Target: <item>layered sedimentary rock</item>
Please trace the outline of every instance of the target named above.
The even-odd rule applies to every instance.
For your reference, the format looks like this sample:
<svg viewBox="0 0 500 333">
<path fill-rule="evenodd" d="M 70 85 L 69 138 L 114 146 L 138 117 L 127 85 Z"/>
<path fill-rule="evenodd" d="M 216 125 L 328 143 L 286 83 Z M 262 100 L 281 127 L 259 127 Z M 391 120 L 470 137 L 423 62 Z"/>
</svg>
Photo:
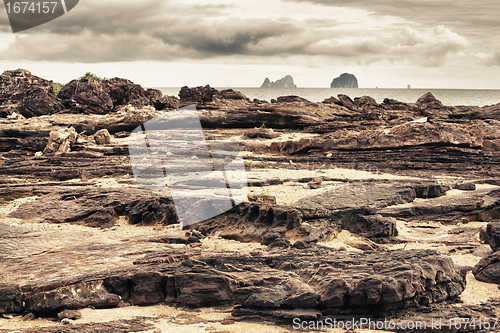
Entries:
<svg viewBox="0 0 500 333">
<path fill-rule="evenodd" d="M 495 221 L 499 216 L 500 128 L 498 107 L 445 106 L 429 93 L 410 104 L 388 99 L 379 104 L 368 95 L 352 99 L 343 94 L 316 104 L 298 96 L 282 96 L 271 103 L 249 99 L 235 90 L 218 91 L 210 86 L 180 89 L 179 99 L 163 96 L 158 90 L 146 90 L 123 79 L 100 80 L 90 77 L 72 81 L 56 96 L 41 100 L 58 102 L 37 105 L 27 119 L 10 113 L 0 120 L 0 203 L 7 212 L 0 218 L 10 224 L 0 225 L 0 312 L 55 314 L 66 308 L 106 307 L 163 302 L 192 306 L 232 304 L 234 316 L 269 315 L 282 318 L 304 317 L 315 318 L 332 313 L 357 313 L 405 308 L 428 310 L 441 301 L 455 302 L 465 286 L 464 269 L 455 266 L 446 254 L 465 251 L 472 256 L 486 256 L 479 226 L 466 226 L 470 222 L 493 222 L 483 234 L 495 251 L 498 245 Z M 218 216 L 180 231 L 174 202 L 168 190 L 152 191 L 136 187 L 126 139 L 136 127 L 175 108 L 195 104 L 209 144 L 240 144 L 248 178 L 249 200 Z M 2 75 L 5 110 L 15 104 L 20 106 L 33 89 L 49 89 L 53 86 L 22 71 Z M 498 283 L 498 252 L 485 259 L 473 270 L 478 280 Z M 193 208 L 203 199 L 203 180 L 189 180 Z M 438 252 L 423 250 L 402 250 L 408 244 L 425 242 L 442 244 Z M 43 231 L 36 228 L 39 222 L 57 224 L 62 230 Z M 228 247 L 206 245 L 212 239 L 232 244 Z M 260 249 L 253 251 L 239 247 L 245 241 Z M 133 234 L 120 234 L 123 224 L 135 230 Z M 178 170 L 190 171 L 192 166 L 177 165 Z M 65 227 L 84 228 L 81 232 L 71 232 Z M 341 246 L 330 245 L 343 237 Z M 45 115 L 34 114 L 41 109 Z"/>
<path fill-rule="evenodd" d="M 130 105 L 134 107 L 154 106 L 157 110 L 174 109 L 178 107 L 178 98 L 163 95 L 159 90 L 151 89 L 145 90 L 140 86 L 135 84 L 129 80 L 120 78 L 102 79 L 92 75 L 87 75 L 63 85 L 34 76 L 28 70 L 18 69 L 19 70 L 5 71 L 0 77 L 0 118 L 5 118 L 16 113 L 28 118 L 63 113 L 106 114 L 123 106 Z"/>
<path fill-rule="evenodd" d="M 90 306 L 99 307 L 114 307 L 127 300 L 135 304 L 148 304 L 166 301 L 192 306 L 235 304 L 240 306 L 235 312 L 263 309 L 286 311 L 296 309 L 314 309 L 318 316 L 323 312 L 333 311 L 340 312 L 350 309 L 367 310 L 384 310 L 438 302 L 456 297 L 463 291 L 465 284 L 464 276 L 453 264 L 451 259 L 431 251 L 400 251 L 384 253 L 346 254 L 319 247 L 300 250 L 271 251 L 267 253 L 217 252 L 186 248 L 175 248 L 157 239 L 166 238 L 168 234 L 126 238 L 105 239 L 91 233 L 77 235 L 56 233 L 39 234 L 23 229 L 2 225 L 0 237 L 1 249 L 1 276 L 4 283 L 0 288 L 0 313 L 23 312 L 43 313 Z"/>
</svg>

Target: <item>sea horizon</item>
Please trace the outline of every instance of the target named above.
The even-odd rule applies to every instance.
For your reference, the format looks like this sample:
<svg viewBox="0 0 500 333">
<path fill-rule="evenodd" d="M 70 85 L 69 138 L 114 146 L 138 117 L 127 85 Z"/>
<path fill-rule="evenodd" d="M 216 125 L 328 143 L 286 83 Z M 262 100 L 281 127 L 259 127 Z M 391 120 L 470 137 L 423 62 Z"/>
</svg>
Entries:
<svg viewBox="0 0 500 333">
<path fill-rule="evenodd" d="M 245 87 L 229 87 L 213 87 L 219 90 L 231 89 L 239 91 L 251 100 L 256 99 L 270 101 L 281 96 L 288 96 L 293 95 L 301 97 L 313 102 L 321 102 L 327 98 L 341 94 L 346 95 L 353 99 L 357 97 L 365 96 L 369 96 L 375 99 L 378 103 L 382 103 L 385 98 L 394 99 L 406 103 L 414 103 L 423 95 L 430 92 L 446 106 L 477 106 L 481 107 L 500 103 L 500 89 L 460 89 L 454 88 L 450 89 L 440 88 L 340 88 L 289 88 L 285 89 L 275 88 Z M 151 87 L 161 90 L 164 94 L 178 96 L 181 87 Z"/>
</svg>

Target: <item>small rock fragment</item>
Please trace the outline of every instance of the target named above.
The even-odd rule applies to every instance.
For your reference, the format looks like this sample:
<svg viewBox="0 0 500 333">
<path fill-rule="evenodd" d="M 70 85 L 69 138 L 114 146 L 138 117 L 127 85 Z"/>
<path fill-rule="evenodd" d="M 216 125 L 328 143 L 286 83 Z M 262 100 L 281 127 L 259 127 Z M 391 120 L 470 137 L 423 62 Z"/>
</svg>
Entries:
<svg viewBox="0 0 500 333">
<path fill-rule="evenodd" d="M 94 139 L 98 145 L 107 145 L 111 143 L 111 138 L 110 134 L 107 129 L 102 129 L 94 134 Z"/>
<path fill-rule="evenodd" d="M 309 182 L 308 183 L 309 188 L 313 189 L 317 189 L 321 188 L 322 180 L 321 178 L 317 177 L 315 178 Z"/>
<path fill-rule="evenodd" d="M 63 318 L 61 321 L 62 324 L 64 325 L 68 325 L 73 323 L 73 320 L 67 319 L 68 318 Z"/>
<path fill-rule="evenodd" d="M 62 321 L 64 319 L 76 320 L 82 318 L 82 315 L 80 311 L 76 310 L 66 310 L 68 309 L 64 310 L 58 314 L 58 318 Z"/>
<path fill-rule="evenodd" d="M 31 321 L 36 319 L 35 315 L 33 313 L 29 313 L 25 315 L 24 315 L 21 320 L 24 321 Z"/>
<path fill-rule="evenodd" d="M 248 196 L 248 200 L 251 202 L 255 202 L 269 204 L 276 204 L 276 198 L 275 196 L 267 195 L 263 195 L 249 194 Z"/>
</svg>

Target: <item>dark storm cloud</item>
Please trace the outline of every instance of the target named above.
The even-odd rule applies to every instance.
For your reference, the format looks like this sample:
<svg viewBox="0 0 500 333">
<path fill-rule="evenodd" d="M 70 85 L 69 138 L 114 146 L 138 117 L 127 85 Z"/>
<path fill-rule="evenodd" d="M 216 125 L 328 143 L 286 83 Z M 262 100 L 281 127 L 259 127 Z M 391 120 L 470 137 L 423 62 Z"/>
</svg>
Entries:
<svg viewBox="0 0 500 333">
<path fill-rule="evenodd" d="M 372 12 L 377 15 L 389 15 L 403 18 L 409 21 L 418 23 L 428 26 L 432 26 L 443 25 L 463 35 L 476 36 L 492 33 L 497 34 L 500 23 L 498 16 L 500 12 L 500 1 L 492 0 L 478 0 L 474 1 L 466 0 L 286 0 L 284 1 L 318 4 L 326 6 L 341 7 L 348 7 L 362 9 Z"/>
<path fill-rule="evenodd" d="M 268 19 L 241 19 L 224 16 L 223 12 L 232 8 L 227 5 L 186 5 L 157 0 L 127 2 L 99 1 L 83 2 L 69 14 L 57 20 L 28 31 L 26 35 L 18 35 L 15 41 L 0 55 L 2 59 L 50 60 L 55 59 L 78 62 L 105 62 L 131 60 L 171 60 L 177 58 L 196 59 L 224 55 L 252 54 L 256 51 L 252 49 L 266 39 L 297 34 L 301 31 L 291 22 Z M 9 24 L 4 19 L 0 23 L 4 29 Z"/>
<path fill-rule="evenodd" d="M 278 12 L 274 18 L 240 18 L 238 14 L 244 12 L 236 5 L 190 4 L 160 0 L 125 1 L 107 0 L 85 0 L 69 13 L 61 18 L 16 36 L 16 40 L 0 53 L 0 59 L 8 60 L 58 61 L 87 63 L 144 60 L 172 61 L 177 60 L 234 57 L 261 57 L 318 56 L 361 64 L 368 64 L 376 62 L 404 62 L 424 66 L 441 66 L 450 58 L 462 51 L 469 43 L 465 38 L 444 26 L 453 22 L 458 24 L 458 17 L 444 13 L 436 14 L 440 10 L 457 11 L 451 1 L 447 1 L 448 9 L 442 2 L 404 0 L 392 1 L 356 1 L 296 0 L 292 1 L 366 9 L 378 15 L 394 15 L 417 19 L 432 25 L 424 32 L 402 25 L 394 24 L 387 29 L 383 25 L 380 29 L 344 28 L 335 18 L 313 17 L 302 19 L 282 17 Z M 0 29 L 7 29 L 6 12 L 0 20 Z M 477 11 L 472 11 L 468 20 L 479 20 Z M 474 7 L 460 2 L 462 9 Z M 402 8 L 398 13 L 394 6 L 395 2 Z"/>
<path fill-rule="evenodd" d="M 415 28 L 429 28 L 439 26 L 444 26 L 468 40 L 467 51 L 472 62 L 483 65 L 500 65 L 499 55 L 500 51 L 500 37 L 499 33 L 500 23 L 498 16 L 500 12 L 500 1 L 492 0 L 478 0 L 474 1 L 464 0 L 283 0 L 288 2 L 317 4 L 330 7 L 347 7 L 365 10 L 370 12 L 375 16 L 380 16 L 388 15 L 404 19 Z M 425 52 L 418 52 L 421 56 L 412 57 L 418 62 L 429 64 L 442 64 L 448 56 L 458 51 L 456 47 L 457 43 L 452 44 L 449 52 L 436 45 Z M 427 54 L 431 58 L 426 58 Z"/>
</svg>

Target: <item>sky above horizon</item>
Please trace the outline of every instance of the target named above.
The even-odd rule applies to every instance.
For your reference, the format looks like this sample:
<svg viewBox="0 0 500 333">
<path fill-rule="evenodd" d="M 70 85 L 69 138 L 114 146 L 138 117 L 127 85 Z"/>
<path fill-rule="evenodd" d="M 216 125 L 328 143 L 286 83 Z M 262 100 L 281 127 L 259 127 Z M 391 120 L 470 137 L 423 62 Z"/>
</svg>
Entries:
<svg viewBox="0 0 500 333">
<path fill-rule="evenodd" d="M 251 1 L 213 0 L 209 3 L 199 0 L 141 0 L 82 0 L 74 9 L 56 20 L 17 34 L 12 34 L 5 7 L 1 5 L 0 22 L 0 66 L 2 70 L 24 68 L 39 76 L 64 83 L 89 71 L 103 77 L 123 77 L 148 87 L 171 87 L 209 85 L 216 87 L 259 87 L 267 76 L 273 81 L 290 74 L 299 87 L 328 87 L 334 78 L 345 72 L 356 74 L 361 88 L 405 88 L 408 84 L 416 88 L 500 89 L 500 45 L 499 24 L 500 2 L 489 0 L 466 1 L 460 0 L 258 0 Z"/>
</svg>

